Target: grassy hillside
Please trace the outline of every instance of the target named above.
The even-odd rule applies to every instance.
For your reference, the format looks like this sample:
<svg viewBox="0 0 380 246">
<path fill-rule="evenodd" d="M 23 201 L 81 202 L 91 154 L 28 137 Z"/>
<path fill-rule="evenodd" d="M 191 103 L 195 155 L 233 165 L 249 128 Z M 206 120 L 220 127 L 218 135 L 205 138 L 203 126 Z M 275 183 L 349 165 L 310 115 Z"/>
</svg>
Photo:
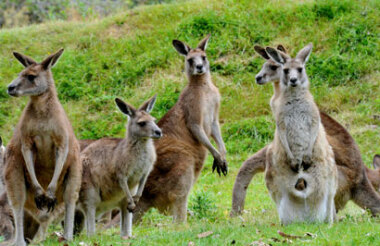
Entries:
<svg viewBox="0 0 380 246">
<path fill-rule="evenodd" d="M 65 52 L 53 71 L 60 99 L 68 114 L 78 138 L 99 138 L 105 136 L 124 136 L 124 127 L 126 120 L 114 105 L 113 98 L 119 96 L 136 106 L 157 92 L 158 98 L 153 114 L 159 119 L 174 104 L 187 81 L 183 72 L 183 58 L 178 55 L 171 44 L 171 39 L 181 39 L 193 46 L 208 33 L 212 34 L 207 51 L 215 84 L 219 87 L 222 95 L 221 117 L 223 136 L 226 142 L 230 171 L 227 177 L 219 178 L 211 172 L 211 158 L 207 160 L 202 174 L 191 194 L 189 209 L 194 212 L 186 225 L 174 226 L 169 218 L 152 211 L 144 219 L 143 224 L 135 228 L 136 238 L 130 241 L 134 245 L 186 245 L 191 241 L 198 245 L 227 245 L 235 241 L 237 245 L 247 245 L 260 239 L 266 243 L 281 244 L 284 239 L 277 234 L 277 230 L 299 235 L 309 232 L 317 237 L 293 240 L 294 244 L 322 245 L 367 245 L 380 243 L 379 218 L 371 218 L 356 206 L 351 204 L 348 208 L 339 214 L 341 221 L 331 227 L 323 224 L 280 227 L 274 204 L 269 197 L 262 174 L 255 177 L 249 189 L 246 201 L 246 214 L 240 219 L 229 219 L 232 188 L 237 171 L 244 160 L 273 139 L 274 124 L 269 105 L 273 87 L 255 85 L 254 78 L 264 61 L 253 50 L 253 44 L 269 45 L 284 44 L 293 55 L 307 43 L 313 42 L 314 48 L 307 66 L 307 71 L 311 81 L 311 90 L 319 106 L 348 128 L 358 143 L 365 162 L 370 165 L 373 155 L 380 152 L 380 98 L 379 45 L 380 1 L 331 0 L 313 1 L 224 0 L 188 1 L 172 4 L 142 7 L 100 20 L 88 22 L 54 22 L 21 28 L 0 30 L 0 134 L 7 143 L 11 137 L 14 127 L 28 98 L 10 98 L 6 93 L 6 87 L 23 67 L 12 56 L 12 51 L 16 50 L 40 60 L 61 47 L 65 47 Z M 121 245 L 117 229 L 111 229 L 89 239 L 82 235 L 72 246 L 81 241 L 88 243 L 97 242 L 101 245 Z M 213 235 L 198 240 L 197 234 L 206 231 L 214 231 Z M 57 245 L 57 240 L 53 235 L 48 241 L 48 245 Z"/>
</svg>

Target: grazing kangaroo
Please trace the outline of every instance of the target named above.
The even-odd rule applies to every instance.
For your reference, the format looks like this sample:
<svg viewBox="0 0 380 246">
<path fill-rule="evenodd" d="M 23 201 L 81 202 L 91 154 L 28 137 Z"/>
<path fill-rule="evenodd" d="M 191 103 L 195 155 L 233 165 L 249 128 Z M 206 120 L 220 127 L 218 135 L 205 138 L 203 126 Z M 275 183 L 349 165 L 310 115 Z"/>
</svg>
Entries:
<svg viewBox="0 0 380 246">
<path fill-rule="evenodd" d="M 294 60 L 282 52 L 269 47 L 266 48 L 268 55 L 281 66 L 282 71 L 280 79 L 280 95 L 273 103 L 276 125 L 275 137 L 267 152 L 268 161 L 265 178 L 267 186 L 272 198 L 276 203 L 280 219 L 283 224 L 287 224 L 297 221 L 319 222 L 323 221 L 332 223 L 335 216 L 334 198 L 338 184 L 337 170 L 334 160 L 334 155 L 331 147 L 328 143 L 324 129 L 320 122 L 319 111 L 309 91 L 309 81 L 305 70 L 305 66 L 313 46 L 309 44 L 299 52 Z"/>
<path fill-rule="evenodd" d="M 46 228 L 50 219 L 49 212 L 57 206 L 65 209 L 65 220 L 64 237 L 68 240 L 73 239 L 73 227 L 75 206 L 81 182 L 82 165 L 79 158 L 79 145 L 76 139 L 71 125 L 58 99 L 51 70 L 63 52 L 62 49 L 48 57 L 40 63 L 27 56 L 14 52 L 14 55 L 25 68 L 19 75 L 8 87 L 8 94 L 15 97 L 24 96 L 30 96 L 29 102 L 25 108 L 12 138 L 7 147 L 5 155 L 5 172 L 4 176 L 7 189 L 7 193 L 14 215 L 16 229 L 14 245 L 25 245 L 23 220 L 24 216 L 24 210 L 28 211 L 39 223 L 44 223 Z"/>
<path fill-rule="evenodd" d="M 373 159 L 373 164 L 374 170 L 370 169 L 371 168 L 366 167 L 366 171 L 369 178 L 370 179 L 373 186 L 377 192 L 380 192 L 380 155 L 376 154 Z"/>
<path fill-rule="evenodd" d="M 187 201 L 189 192 L 196 181 L 202 169 L 208 149 L 214 158 L 213 168 L 219 173 L 227 174 L 227 163 L 225 159 L 226 151 L 220 130 L 219 120 L 220 95 L 216 86 L 212 83 L 208 61 L 205 52 L 210 34 L 198 44 L 197 48 L 193 49 L 182 41 L 174 40 L 173 45 L 178 52 L 185 57 L 185 70 L 189 83 L 182 92 L 177 102 L 158 123 L 163 132 L 163 137 L 155 142 L 157 158 L 154 168 L 149 177 L 142 196 L 134 212 L 134 221 L 138 221 L 145 212 L 154 206 L 162 213 L 169 213 L 176 222 L 184 222 L 187 218 Z M 210 142 L 210 136 L 214 139 L 219 149 L 214 148 Z"/>
<path fill-rule="evenodd" d="M 120 110 L 130 118 L 127 127 L 127 134 L 125 139 L 115 139 L 103 138 L 93 143 L 85 149 L 81 154 L 81 159 L 84 167 L 82 186 L 78 203 L 78 207 L 85 213 L 87 230 L 89 236 L 95 234 L 95 220 L 97 215 L 104 213 L 118 207 L 121 212 L 121 236 L 127 236 L 127 223 L 135 206 L 142 194 L 145 183 L 156 159 L 156 153 L 152 139 L 157 139 L 161 137 L 162 133 L 160 129 L 154 122 L 155 119 L 149 114 L 153 108 L 156 98 L 156 96 L 147 101 L 137 110 L 116 97 L 116 103 Z M 137 189 L 137 193 L 132 194 L 131 190 Z"/>
<path fill-rule="evenodd" d="M 324 112 L 320 112 L 321 122 L 325 129 L 328 142 L 332 146 L 339 176 L 338 189 L 335 198 L 335 205 L 337 212 L 345 207 L 348 201 L 352 200 L 359 206 L 364 209 L 369 209 L 374 216 L 380 212 L 380 197 L 375 191 L 372 186 L 376 187 L 379 178 L 374 171 L 368 169 L 363 163 L 359 149 L 353 138 L 345 128 Z M 267 153 L 268 146 L 266 146 L 244 162 L 238 173 L 234 183 L 231 216 L 235 216 L 239 214 L 243 211 L 247 189 L 254 175 L 259 172 L 264 172 L 266 167 Z M 276 64 L 268 55 L 264 47 L 255 46 L 256 52 L 262 56 L 266 61 L 263 65 L 261 70 L 256 77 L 256 82 L 261 85 L 269 82 L 273 82 L 274 92 L 271 102 L 277 99 L 280 93 L 280 86 L 279 81 L 281 73 L 280 65 Z M 286 54 L 286 49 L 281 45 L 276 48 Z"/>
</svg>

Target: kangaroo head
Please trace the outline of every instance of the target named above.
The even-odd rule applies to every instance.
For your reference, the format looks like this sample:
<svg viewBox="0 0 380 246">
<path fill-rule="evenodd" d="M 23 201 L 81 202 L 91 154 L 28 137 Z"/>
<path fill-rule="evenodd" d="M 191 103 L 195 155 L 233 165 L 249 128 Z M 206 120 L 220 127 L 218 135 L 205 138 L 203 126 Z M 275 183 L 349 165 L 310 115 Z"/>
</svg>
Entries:
<svg viewBox="0 0 380 246">
<path fill-rule="evenodd" d="M 154 106 L 156 99 L 156 95 L 150 99 L 142 104 L 140 108 L 136 109 L 132 106 L 126 103 L 122 100 L 118 98 L 114 99 L 120 111 L 127 115 L 129 119 L 127 127 L 127 133 L 129 137 L 140 139 L 147 139 L 151 138 L 156 139 L 160 138 L 162 135 L 161 129 L 157 126 L 155 122 L 155 118 L 150 115 L 150 113 Z"/>
<path fill-rule="evenodd" d="M 209 63 L 207 59 L 206 52 L 205 53 L 210 36 L 210 33 L 202 40 L 198 44 L 197 48 L 193 49 L 185 43 L 181 41 L 177 40 L 173 40 L 173 45 L 178 52 L 185 57 L 185 68 L 187 76 L 193 76 L 202 75 L 209 72 Z"/>
<path fill-rule="evenodd" d="M 62 54 L 64 50 L 60 48 L 60 50 L 44 59 L 41 63 L 37 63 L 36 61 L 29 57 L 25 55 L 15 52 L 13 53 L 16 58 L 25 68 L 19 73 L 18 77 L 11 82 L 8 86 L 8 94 L 15 97 L 22 96 L 37 96 L 43 94 L 54 83 L 51 71 L 50 69 L 55 65 L 59 58 Z"/>
<path fill-rule="evenodd" d="M 377 192 L 380 192 L 380 155 L 378 154 L 376 154 L 373 159 L 373 164 L 375 171 L 377 171 L 376 181 L 374 182 L 372 182 L 372 184 Z"/>
<path fill-rule="evenodd" d="M 273 61 L 267 53 L 264 47 L 258 46 L 260 45 L 255 45 L 254 48 L 257 53 L 263 57 L 266 61 L 262 66 L 262 67 L 258 74 L 257 74 L 255 78 L 257 84 L 261 85 L 265 84 L 269 82 L 278 81 L 280 80 L 281 72 L 281 66 L 279 65 L 274 61 Z M 286 54 L 287 52 L 283 45 L 282 46 L 281 44 L 277 46 L 277 50 L 281 51 Z"/>
<path fill-rule="evenodd" d="M 298 52 L 297 57 L 293 58 L 283 52 L 267 46 L 266 50 L 267 54 L 281 67 L 280 84 L 283 88 L 293 88 L 295 87 L 308 88 L 309 82 L 305 69 L 305 65 L 310 55 L 312 48 L 312 44 L 310 43 Z"/>
</svg>

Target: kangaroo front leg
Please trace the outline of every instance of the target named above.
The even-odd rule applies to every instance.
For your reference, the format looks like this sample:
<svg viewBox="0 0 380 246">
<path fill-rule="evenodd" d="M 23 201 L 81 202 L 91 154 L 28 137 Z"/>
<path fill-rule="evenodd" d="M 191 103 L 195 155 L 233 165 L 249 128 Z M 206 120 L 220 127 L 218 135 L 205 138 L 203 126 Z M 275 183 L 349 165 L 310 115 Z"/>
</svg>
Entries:
<svg viewBox="0 0 380 246">
<path fill-rule="evenodd" d="M 307 164 L 311 164 L 312 160 L 312 154 L 315 142 L 318 135 L 320 122 L 318 121 L 320 120 L 313 120 L 310 131 L 310 140 L 309 145 L 303 159 L 303 161 L 307 163 Z"/>
<path fill-rule="evenodd" d="M 277 130 L 280 141 L 288 157 L 288 158 L 291 162 L 291 167 L 297 169 L 298 169 L 302 161 L 303 160 L 296 160 L 290 149 L 287 139 L 285 125 L 284 127 L 283 123 L 278 123 L 277 126 L 278 130 Z"/>
<path fill-rule="evenodd" d="M 47 189 L 46 196 L 48 211 L 53 210 L 56 204 L 56 200 L 55 195 L 57 187 L 57 183 L 60 176 L 68 154 L 69 145 L 69 141 L 68 137 L 63 137 L 60 142 L 60 143 L 57 144 L 58 148 L 56 150 L 56 159 L 53 177 Z"/>
<path fill-rule="evenodd" d="M 226 176 L 228 171 L 227 167 L 227 163 L 226 161 L 219 152 L 219 151 L 215 149 L 213 145 L 212 145 L 203 128 L 198 124 L 192 124 L 190 127 L 191 133 L 195 136 L 197 140 L 203 144 L 210 152 L 213 155 L 214 159 L 213 167 L 213 171 L 216 169 L 219 175 L 222 173 Z"/>
<path fill-rule="evenodd" d="M 33 153 L 31 149 L 32 142 L 30 141 L 28 142 L 22 142 L 22 146 L 21 148 L 23 156 L 25 161 L 26 167 L 30 177 L 35 193 L 35 202 L 38 209 L 42 210 L 45 206 L 44 191 L 42 187 L 38 181 L 36 176 L 33 159 Z"/>
<path fill-rule="evenodd" d="M 148 177 L 148 174 L 144 174 L 146 175 L 143 175 L 139 182 L 138 189 L 136 193 L 134 194 L 133 199 L 135 204 L 137 204 L 142 195 L 145 185 L 146 182 Z"/>
<path fill-rule="evenodd" d="M 214 121 L 212 125 L 212 130 L 211 135 L 212 137 L 215 141 L 218 147 L 218 149 L 222 157 L 225 158 L 226 152 L 225 144 L 222 137 L 220 128 L 219 121 L 218 119 L 214 120 Z"/>
<path fill-rule="evenodd" d="M 128 179 L 125 177 L 119 177 L 119 184 L 120 186 L 124 192 L 125 193 L 128 204 L 127 207 L 130 212 L 132 212 L 135 208 L 136 207 L 128 185 Z"/>
</svg>

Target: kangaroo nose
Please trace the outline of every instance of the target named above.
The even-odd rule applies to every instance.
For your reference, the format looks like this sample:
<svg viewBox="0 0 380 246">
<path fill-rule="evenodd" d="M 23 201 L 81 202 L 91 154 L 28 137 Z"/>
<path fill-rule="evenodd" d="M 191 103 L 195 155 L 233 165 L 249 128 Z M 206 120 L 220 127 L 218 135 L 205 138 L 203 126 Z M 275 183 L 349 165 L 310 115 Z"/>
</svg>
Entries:
<svg viewBox="0 0 380 246">
<path fill-rule="evenodd" d="M 200 70 L 204 67 L 203 66 L 202 64 L 198 64 L 197 66 L 196 64 L 196 68 L 199 70 Z"/>
<path fill-rule="evenodd" d="M 297 78 L 291 78 L 290 81 L 291 83 L 295 84 L 297 82 Z"/>
<path fill-rule="evenodd" d="M 257 76 L 256 78 L 256 82 L 259 83 L 261 83 L 261 81 L 263 77 L 261 76 Z"/>
<path fill-rule="evenodd" d="M 295 185 L 295 189 L 301 191 L 305 189 L 306 189 L 307 185 L 306 181 L 302 178 L 298 179 Z"/>
<path fill-rule="evenodd" d="M 162 132 L 159 130 L 155 130 L 154 133 L 156 136 L 161 137 L 162 136 Z"/>
<path fill-rule="evenodd" d="M 8 92 L 10 92 L 15 91 L 13 90 L 17 87 L 14 85 L 9 85 L 8 88 Z"/>
</svg>

